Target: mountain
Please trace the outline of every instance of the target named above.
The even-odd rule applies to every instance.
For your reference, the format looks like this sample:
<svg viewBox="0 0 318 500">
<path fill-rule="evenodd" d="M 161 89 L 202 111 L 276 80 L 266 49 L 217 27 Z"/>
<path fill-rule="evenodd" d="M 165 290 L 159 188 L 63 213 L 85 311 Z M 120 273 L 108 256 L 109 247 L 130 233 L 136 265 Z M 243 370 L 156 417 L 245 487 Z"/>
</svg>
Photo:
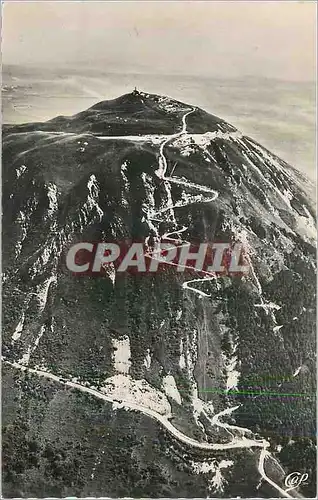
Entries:
<svg viewBox="0 0 318 500">
<path fill-rule="evenodd" d="M 130 497 L 272 497 L 315 496 L 315 211 L 311 195 L 314 186 L 302 174 L 225 121 L 189 104 L 135 90 L 114 100 L 99 103 L 71 117 L 60 116 L 47 122 L 3 126 L 3 135 L 3 453 L 3 480 L 5 497 L 89 496 Z M 172 266 L 159 273 L 120 273 L 109 266 L 103 275 L 75 275 L 66 267 L 66 256 L 73 243 L 106 241 L 153 241 L 163 239 L 176 242 L 243 242 L 250 268 L 246 275 L 222 275 L 208 279 L 188 269 L 181 274 Z M 309 475 L 299 487 L 287 492 L 286 476 L 294 472 Z"/>
</svg>

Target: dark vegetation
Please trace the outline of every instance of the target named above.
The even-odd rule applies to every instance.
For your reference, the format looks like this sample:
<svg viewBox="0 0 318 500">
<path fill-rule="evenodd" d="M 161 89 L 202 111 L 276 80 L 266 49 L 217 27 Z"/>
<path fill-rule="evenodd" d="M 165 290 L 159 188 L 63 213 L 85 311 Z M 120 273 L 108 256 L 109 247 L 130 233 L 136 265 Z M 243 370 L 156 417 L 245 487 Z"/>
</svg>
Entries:
<svg viewBox="0 0 318 500">
<path fill-rule="evenodd" d="M 65 256 L 70 244 L 80 241 L 105 241 L 140 240 L 154 235 L 145 218 L 144 204 L 150 202 L 141 173 L 151 176 L 156 207 L 168 204 L 164 183 L 153 173 L 158 167 L 158 144 L 99 139 L 93 135 L 171 134 L 181 130 L 181 117 L 190 106 L 175 102 L 175 112 L 168 112 L 158 105 L 160 96 L 143 97 L 131 93 L 116 100 L 102 102 L 72 117 L 59 117 L 48 122 L 5 127 L 3 145 L 3 268 L 7 278 L 3 288 L 3 354 L 8 361 L 18 361 L 38 337 L 41 327 L 44 332 L 30 356 L 30 366 L 43 366 L 53 373 L 101 388 L 105 379 L 114 375 L 113 340 L 129 336 L 131 353 L 130 375 L 137 380 L 143 378 L 160 390 L 164 375 L 172 374 L 182 397 L 182 406 L 172 402 L 174 425 L 199 441 L 204 435 L 193 419 L 191 395 L 193 380 L 187 368 L 180 368 L 180 341 L 190 344 L 196 331 L 198 335 L 195 374 L 201 399 L 213 402 L 215 412 L 240 403 L 230 422 L 250 429 L 267 440 L 286 472 L 308 472 L 311 481 L 301 491 L 311 497 L 315 492 L 315 307 L 314 246 L 299 233 L 296 217 L 314 213 L 301 178 L 296 184 L 290 167 L 279 161 L 283 170 L 259 153 L 251 139 L 232 140 L 214 139 L 204 152 L 192 139 L 190 156 L 183 156 L 173 143 L 166 146 L 169 173 L 175 164 L 174 176 L 217 190 L 219 195 L 215 202 L 190 204 L 174 210 L 178 225 L 189 228 L 182 235 L 188 241 L 232 241 L 246 230 L 251 248 L 251 258 L 259 285 L 252 274 L 244 278 L 227 276 L 199 285 L 212 296 L 203 300 L 180 286 L 194 273 L 176 273 L 173 268 L 154 275 L 117 275 L 114 287 L 110 277 L 74 276 L 66 269 Z M 124 496 L 135 497 L 207 497 L 209 476 L 193 474 L 190 461 L 211 458 L 178 444 L 156 423 L 138 413 L 112 409 L 110 405 L 30 374 L 18 372 L 6 366 L 3 384 L 5 399 L 3 410 L 3 490 L 6 497 Z M 233 460 L 235 464 L 222 473 L 226 479 L 223 496 L 271 496 L 277 493 L 267 484 L 258 489 L 259 475 L 256 471 L 259 452 L 249 450 L 232 450 L 214 457 Z M 188 132 L 233 131 L 234 127 L 198 109 L 188 117 Z M 240 394 L 225 394 L 226 378 L 223 355 L 231 357 L 233 341 L 237 343 Z M 104 214 L 101 221 L 95 205 L 88 205 L 88 181 L 94 174 L 99 190 L 96 201 Z M 225 442 L 230 438 L 222 431 L 211 429 L 205 421 L 208 441 Z M 57 186 L 58 209 L 52 216 L 47 188 L 51 183 Z M 260 302 L 259 284 L 264 303 L 274 303 L 281 308 L 272 314 L 254 306 Z M 54 276 L 43 308 L 38 295 L 50 277 Z M 24 313 L 24 322 L 20 338 L 12 343 L 12 334 Z M 172 200 L 180 200 L 184 187 L 172 183 Z M 41 131 L 73 132 L 81 136 L 44 135 Z M 161 235 L 173 227 L 167 220 L 158 225 Z M 152 358 L 150 370 L 143 364 L 148 349 Z M 290 207 L 277 191 L 291 193 Z M 127 190 L 120 168 L 126 161 Z M 302 396 L 269 396 L 270 392 L 298 394 Z M 18 177 L 16 170 L 25 164 L 26 171 Z M 198 194 L 193 187 L 184 189 L 188 195 Z"/>
</svg>

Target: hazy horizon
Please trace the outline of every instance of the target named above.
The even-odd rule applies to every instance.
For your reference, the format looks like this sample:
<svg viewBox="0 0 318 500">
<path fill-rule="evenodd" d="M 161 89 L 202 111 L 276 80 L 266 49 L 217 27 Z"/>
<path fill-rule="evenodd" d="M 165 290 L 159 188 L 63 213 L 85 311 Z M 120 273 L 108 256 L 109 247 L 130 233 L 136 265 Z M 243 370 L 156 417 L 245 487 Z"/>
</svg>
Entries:
<svg viewBox="0 0 318 500">
<path fill-rule="evenodd" d="M 267 1 L 255 2 L 242 1 L 234 2 L 186 2 L 182 1 L 166 2 L 50 2 L 7 2 L 3 4 L 2 54 L 4 64 L 21 64 L 25 66 L 78 67 L 85 66 L 93 71 L 103 67 L 112 72 L 200 76 L 217 78 L 245 76 L 264 77 L 288 81 L 316 81 L 316 2 Z"/>
<path fill-rule="evenodd" d="M 3 84 L 8 86 L 3 94 L 3 119 L 10 124 L 46 120 L 59 115 L 72 115 L 100 101 L 114 98 L 137 87 L 150 93 L 163 94 L 200 107 L 227 120 L 309 175 L 315 178 L 315 91 L 314 86 L 316 74 L 316 3 L 295 1 L 227 2 L 222 1 L 204 2 L 197 1 L 147 2 L 69 2 L 8 2 L 4 2 L 2 43 L 3 57 Z"/>
</svg>

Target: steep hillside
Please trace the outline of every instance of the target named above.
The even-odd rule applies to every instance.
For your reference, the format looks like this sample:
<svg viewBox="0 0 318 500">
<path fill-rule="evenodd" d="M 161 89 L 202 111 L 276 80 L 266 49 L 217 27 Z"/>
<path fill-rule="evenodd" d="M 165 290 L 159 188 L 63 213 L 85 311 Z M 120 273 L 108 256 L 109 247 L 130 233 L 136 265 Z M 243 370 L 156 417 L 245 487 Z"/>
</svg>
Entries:
<svg viewBox="0 0 318 500">
<path fill-rule="evenodd" d="M 301 495 L 294 490 L 286 493 L 285 476 L 294 471 L 310 474 L 301 492 L 307 496 L 315 495 L 315 297 L 315 212 L 311 197 L 312 186 L 301 174 L 228 123 L 197 108 L 168 98 L 135 91 L 111 101 L 104 101 L 71 117 L 58 117 L 48 122 L 4 127 L 3 146 L 3 355 L 4 493 L 6 497 L 54 496 L 215 497 L 242 496 L 284 497 Z M 176 242 L 242 241 L 247 249 L 250 269 L 247 276 L 223 276 L 207 279 L 189 272 L 178 273 L 172 265 L 165 273 L 149 274 L 107 273 L 103 276 L 74 276 L 65 265 L 66 254 L 71 245 L 80 241 L 150 241 L 167 237 Z"/>
</svg>

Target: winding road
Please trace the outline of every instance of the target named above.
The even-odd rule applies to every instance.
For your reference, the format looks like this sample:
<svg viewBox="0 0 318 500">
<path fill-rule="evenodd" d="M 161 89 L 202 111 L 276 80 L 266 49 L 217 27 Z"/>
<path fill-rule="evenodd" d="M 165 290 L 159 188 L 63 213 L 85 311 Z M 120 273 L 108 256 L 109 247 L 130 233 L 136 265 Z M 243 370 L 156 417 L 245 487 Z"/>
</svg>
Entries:
<svg viewBox="0 0 318 500">
<path fill-rule="evenodd" d="M 218 414 L 213 416 L 212 420 L 209 419 L 211 423 L 225 429 L 238 430 L 242 432 L 244 436 L 240 439 L 234 438 L 230 443 L 212 443 L 200 442 L 186 435 L 176 428 L 166 417 L 147 407 L 122 400 L 115 399 L 97 390 L 63 378 L 46 371 L 37 369 L 4 359 L 4 363 L 22 371 L 26 371 L 59 383 L 63 385 L 91 395 L 106 402 L 113 404 L 118 408 L 140 412 L 159 422 L 168 432 L 178 440 L 187 445 L 199 449 L 209 451 L 219 451 L 240 448 L 261 448 L 258 469 L 262 478 L 272 486 L 285 498 L 293 498 L 289 494 L 267 476 L 264 469 L 264 462 L 270 455 L 267 449 L 271 444 L 264 439 L 257 440 L 246 438 L 244 434 L 249 430 L 221 422 L 219 418 L 225 414 L 229 414 L 236 409 L 236 407 L 224 410 Z"/>
<path fill-rule="evenodd" d="M 159 216 L 164 213 L 175 208 L 179 208 L 182 206 L 187 206 L 194 203 L 202 202 L 206 203 L 214 201 L 218 196 L 218 192 L 206 186 L 194 183 L 176 176 L 166 176 L 168 166 L 168 162 L 164 152 L 164 150 L 168 143 L 188 133 L 186 118 L 197 109 L 193 107 L 182 116 L 182 127 L 181 131 L 168 137 L 161 143 L 159 151 L 159 168 L 154 172 L 163 182 L 167 193 L 168 205 L 158 210 L 148 213 L 148 219 L 150 223 L 157 222 L 161 223 L 165 220 Z M 167 262 L 167 264 L 184 268 L 203 273 L 206 277 L 185 281 L 182 285 L 183 289 L 188 289 L 196 293 L 201 297 L 209 297 L 210 295 L 190 285 L 196 283 L 210 281 L 216 279 L 216 274 L 211 272 L 201 270 L 191 266 L 182 265 L 171 262 Z M 200 201 L 197 197 L 192 197 L 186 202 L 173 204 L 171 196 L 171 183 L 197 190 L 205 195 Z M 161 241 L 170 241 L 180 243 L 173 248 L 181 248 L 189 245 L 189 241 L 180 239 L 179 235 L 187 229 L 186 227 L 178 228 L 175 222 L 176 227 L 174 231 L 165 234 L 158 238 Z M 156 260 L 156 255 L 152 252 L 148 252 L 147 256 Z M 179 238 L 172 238 L 171 235 L 177 235 Z"/>
<path fill-rule="evenodd" d="M 252 434 L 250 430 L 222 422 L 220 418 L 232 413 L 237 407 L 227 408 L 210 418 L 204 411 L 206 417 L 212 426 L 217 426 L 230 432 L 233 438 L 229 443 L 214 443 L 200 442 L 184 434 L 171 423 L 168 418 L 145 406 L 122 400 L 116 399 L 100 391 L 58 376 L 47 371 L 29 367 L 18 362 L 13 362 L 3 359 L 4 363 L 22 371 L 28 372 L 91 395 L 99 399 L 112 404 L 117 408 L 123 408 L 127 410 L 138 411 L 157 421 L 177 440 L 193 448 L 209 451 L 218 451 L 242 448 L 261 448 L 258 467 L 261 477 L 269 484 L 282 496 L 286 498 L 294 498 L 267 476 L 264 468 L 265 460 L 271 456 L 268 450 L 270 443 L 264 439 L 258 440 L 245 437 L 248 433 Z M 164 139 L 160 146 L 159 155 L 159 167 L 156 174 L 164 183 L 169 199 L 170 187 L 171 183 L 198 189 L 202 192 L 209 195 L 203 202 L 213 201 L 218 197 L 218 193 L 212 189 L 192 183 L 174 176 L 166 176 L 168 164 L 164 151 L 165 146 L 171 141 L 180 136 L 187 133 L 187 126 L 186 119 L 188 115 L 194 112 L 194 107 L 182 116 L 182 130 Z M 202 296 L 208 295 L 190 286 L 191 283 L 215 279 L 215 274 L 201 279 L 186 282 L 182 287 L 190 289 Z M 172 205 L 149 214 L 150 221 L 161 221 L 160 216 L 164 211 L 178 207 L 178 205 Z M 186 241 L 171 237 L 171 235 L 180 235 L 186 228 L 177 229 L 162 236 L 167 240 L 180 242 L 187 245 Z M 143 140 L 139 135 L 131 140 Z M 124 136 L 119 139 L 130 139 L 129 138 Z M 113 136 L 106 139 L 115 139 Z M 238 438 L 234 435 L 240 434 Z"/>
</svg>

